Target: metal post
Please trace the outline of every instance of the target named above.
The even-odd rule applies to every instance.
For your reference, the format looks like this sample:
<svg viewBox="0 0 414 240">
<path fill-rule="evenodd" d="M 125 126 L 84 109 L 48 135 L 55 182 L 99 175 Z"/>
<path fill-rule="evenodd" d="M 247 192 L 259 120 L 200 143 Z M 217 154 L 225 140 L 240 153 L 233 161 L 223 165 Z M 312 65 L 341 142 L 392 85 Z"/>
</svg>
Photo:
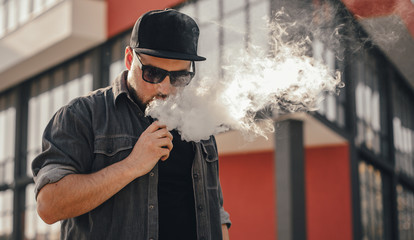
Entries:
<svg viewBox="0 0 414 240">
<path fill-rule="evenodd" d="M 307 235 L 306 232 L 305 194 L 304 161 L 303 123 L 303 121 L 289 119 L 276 123 L 276 155 L 275 153 L 276 160 L 275 169 L 276 175 L 277 209 L 277 225 L 278 239 L 289 240 L 305 240 Z"/>
<path fill-rule="evenodd" d="M 22 84 L 15 93 L 16 118 L 15 133 L 15 147 L 14 186 L 13 223 L 13 230 L 12 239 L 19 240 L 24 238 L 25 228 L 24 224 L 25 220 L 25 202 L 27 181 L 21 181 L 26 178 L 26 160 L 27 138 L 28 116 L 28 84 Z"/>
</svg>

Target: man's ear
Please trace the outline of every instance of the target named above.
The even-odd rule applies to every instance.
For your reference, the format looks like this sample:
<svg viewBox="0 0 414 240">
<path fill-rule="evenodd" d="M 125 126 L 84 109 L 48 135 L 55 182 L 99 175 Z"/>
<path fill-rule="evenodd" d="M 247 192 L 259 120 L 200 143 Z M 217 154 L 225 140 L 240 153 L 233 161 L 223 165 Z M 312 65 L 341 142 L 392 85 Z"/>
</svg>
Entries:
<svg viewBox="0 0 414 240">
<path fill-rule="evenodd" d="M 131 70 L 131 68 L 133 60 L 133 52 L 132 48 L 128 46 L 127 48 L 126 46 L 125 53 L 125 60 L 124 58 L 125 65 L 128 70 Z"/>
</svg>

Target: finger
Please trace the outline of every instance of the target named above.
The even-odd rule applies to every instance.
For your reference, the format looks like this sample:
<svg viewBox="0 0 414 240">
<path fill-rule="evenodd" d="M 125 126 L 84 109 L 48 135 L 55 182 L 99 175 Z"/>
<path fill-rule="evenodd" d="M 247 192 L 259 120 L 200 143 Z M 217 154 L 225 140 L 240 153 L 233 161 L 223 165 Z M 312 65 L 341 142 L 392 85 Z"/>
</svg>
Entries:
<svg viewBox="0 0 414 240">
<path fill-rule="evenodd" d="M 173 135 L 165 128 L 161 128 L 163 129 L 160 129 L 153 133 L 155 133 L 157 137 L 158 138 L 167 138 L 171 140 L 173 139 Z"/>
<path fill-rule="evenodd" d="M 159 159 L 162 161 L 164 161 L 168 159 L 169 155 L 170 154 L 168 154 L 163 156 Z"/>
<path fill-rule="evenodd" d="M 168 151 L 171 151 L 173 147 L 172 141 L 170 139 L 166 138 L 161 138 L 163 139 L 159 139 L 157 146 L 161 148 L 168 149 Z"/>
<path fill-rule="evenodd" d="M 160 128 L 162 129 L 166 128 L 166 125 L 159 124 L 159 122 L 157 121 L 153 122 L 145 131 L 151 133 L 152 133 L 160 129 Z"/>
<path fill-rule="evenodd" d="M 163 149 L 161 158 L 159 159 L 163 161 L 164 161 L 168 159 L 170 154 L 170 151 L 166 149 Z"/>
</svg>

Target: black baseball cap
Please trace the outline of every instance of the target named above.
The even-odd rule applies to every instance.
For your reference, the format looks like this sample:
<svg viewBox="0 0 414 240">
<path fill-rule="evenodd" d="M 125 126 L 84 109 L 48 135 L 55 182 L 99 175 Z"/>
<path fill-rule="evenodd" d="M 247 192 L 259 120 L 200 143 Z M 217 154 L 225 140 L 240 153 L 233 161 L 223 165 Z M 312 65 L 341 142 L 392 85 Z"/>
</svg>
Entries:
<svg viewBox="0 0 414 240">
<path fill-rule="evenodd" d="M 173 9 L 167 9 L 163 10 L 156 10 L 150 11 L 142 15 L 136 22 L 133 29 L 130 41 L 130 45 L 137 53 L 141 53 L 157 57 L 163 58 L 194 61 L 203 61 L 207 59 L 197 55 L 197 49 L 199 34 L 199 29 L 196 23 L 191 17 Z"/>
</svg>

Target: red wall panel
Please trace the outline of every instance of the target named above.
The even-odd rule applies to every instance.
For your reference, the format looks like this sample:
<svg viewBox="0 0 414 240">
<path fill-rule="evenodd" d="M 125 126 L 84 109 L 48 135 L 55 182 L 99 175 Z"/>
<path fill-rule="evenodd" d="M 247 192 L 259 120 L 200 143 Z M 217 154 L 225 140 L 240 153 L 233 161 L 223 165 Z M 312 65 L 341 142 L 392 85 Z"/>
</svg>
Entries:
<svg viewBox="0 0 414 240">
<path fill-rule="evenodd" d="M 230 213 L 233 224 L 229 231 L 230 239 L 245 240 L 259 239 L 264 240 L 273 240 L 276 238 L 275 205 L 274 159 L 272 152 L 263 152 L 259 153 L 242 154 L 227 156 L 220 156 L 220 177 L 223 191 L 224 201 L 224 208 Z"/>
<path fill-rule="evenodd" d="M 360 17 L 371 17 L 389 15 L 394 11 L 394 7 L 396 3 L 399 0 L 342 0 L 352 13 L 353 12 L 356 15 Z"/>
<path fill-rule="evenodd" d="M 275 169 L 273 152 L 260 152 L 256 153 L 227 155 L 220 156 L 220 176 L 224 198 L 224 208 L 230 213 L 233 224 L 229 232 L 231 239 L 246 240 L 256 239 L 273 240 L 277 238 L 276 217 Z M 351 194 L 348 146 L 344 146 L 309 148 L 305 150 L 305 167 L 307 222 L 307 234 L 309 240 L 352 240 Z"/>
<path fill-rule="evenodd" d="M 352 240 L 352 221 L 351 192 L 349 158 L 349 151 L 348 146 L 335 146 L 331 147 L 310 148 L 306 149 L 305 171 L 306 187 L 307 228 L 308 236 L 309 240 Z"/>
<path fill-rule="evenodd" d="M 358 18 L 371 18 L 385 16 L 396 15 L 400 16 L 402 20 L 413 37 L 414 37 L 414 4 L 409 0 L 341 0 L 351 12 Z"/>
<path fill-rule="evenodd" d="M 167 8 L 175 6 L 184 1 L 184 0 L 125 0 L 107 0 L 107 9 L 108 15 L 107 22 L 107 34 L 109 38 L 132 27 L 137 19 L 144 13 L 150 10 Z"/>
</svg>

